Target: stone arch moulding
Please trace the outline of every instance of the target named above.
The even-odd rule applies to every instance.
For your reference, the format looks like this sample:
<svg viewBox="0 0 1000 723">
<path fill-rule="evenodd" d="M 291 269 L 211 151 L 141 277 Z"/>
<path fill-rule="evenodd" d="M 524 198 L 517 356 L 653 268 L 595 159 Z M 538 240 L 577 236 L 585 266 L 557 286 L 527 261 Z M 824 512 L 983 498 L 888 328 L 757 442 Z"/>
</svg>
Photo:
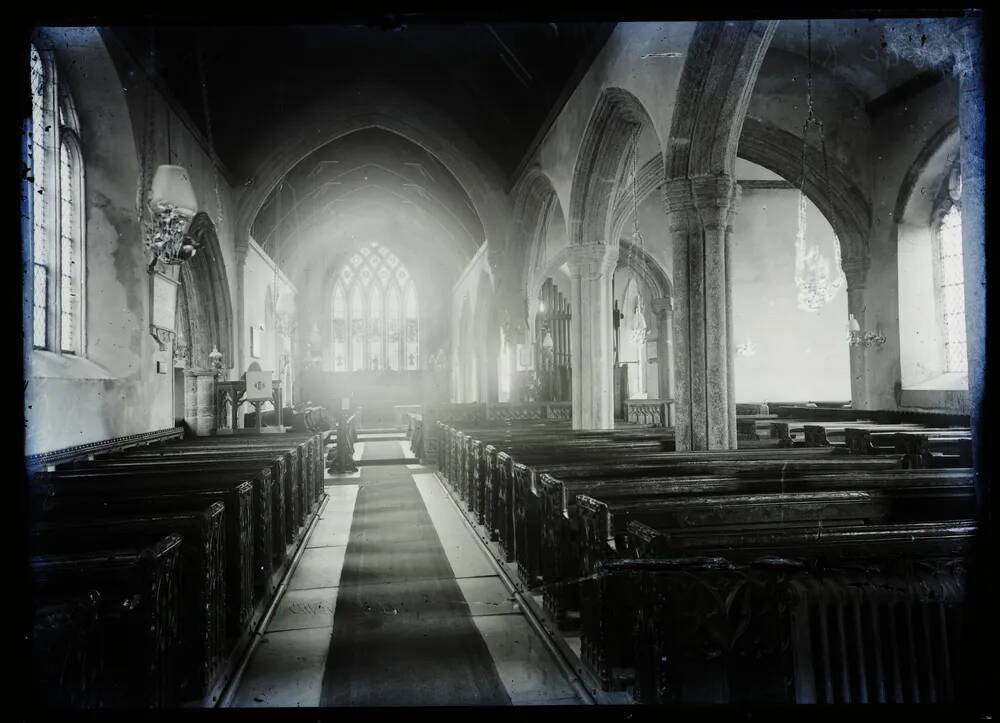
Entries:
<svg viewBox="0 0 1000 723">
<path fill-rule="evenodd" d="M 621 238 L 618 262 L 618 268 L 627 268 L 644 280 L 652 292 L 656 294 L 655 298 L 670 299 L 673 295 L 672 285 L 669 277 L 658 261 L 649 254 L 646 250 L 627 240 Z"/>
<path fill-rule="evenodd" d="M 647 160 L 639 167 L 636 180 L 636 198 L 633 203 L 633 195 L 628 189 L 619 194 L 614 203 L 612 214 L 610 238 L 620 238 L 625 224 L 634 209 L 634 205 L 639 206 L 658 189 L 662 189 L 665 178 L 665 171 L 661 153 Z"/>
<path fill-rule="evenodd" d="M 226 270 L 214 224 L 206 213 L 200 211 L 192 221 L 188 234 L 200 243 L 200 249 L 193 259 L 179 268 L 189 316 L 191 337 L 188 341 L 193 369 L 208 369 L 210 365 L 208 356 L 216 344 L 223 357 L 223 363 L 227 369 L 233 369 L 235 365 L 233 338 L 233 315 Z"/>
<path fill-rule="evenodd" d="M 467 195 L 482 225 L 487 239 L 505 239 L 511 204 L 505 192 L 505 179 L 499 169 L 463 130 L 435 109 L 396 87 L 385 85 L 365 84 L 348 88 L 316 105 L 309 111 L 296 117 L 298 133 L 287 127 L 276 128 L 273 145 L 261 147 L 273 149 L 264 152 L 255 176 L 244 189 L 237 206 L 237 256 L 243 254 L 251 223 L 267 197 L 283 176 L 305 157 L 331 142 L 357 131 L 375 127 L 393 133 L 419 146 L 439 160 L 454 176 Z"/>
<path fill-rule="evenodd" d="M 745 121 L 738 148 L 739 157 L 768 169 L 797 186 L 801 179 L 804 193 L 817 207 L 832 226 L 841 244 L 842 264 L 867 258 L 867 245 L 871 224 L 871 205 L 864 191 L 855 184 L 850 173 L 835 159 L 829 157 L 824 161 L 821 151 L 807 145 L 804 179 L 802 165 L 802 138 L 757 118 L 749 117 Z"/>
<path fill-rule="evenodd" d="M 738 145 L 756 78 L 779 21 L 749 21 L 735 22 L 709 21 L 698 23 L 689 46 L 678 90 L 666 154 L 666 175 L 668 179 L 733 175 Z"/>
<path fill-rule="evenodd" d="M 498 318 L 503 318 L 505 331 L 511 338 L 524 340 L 523 334 L 528 328 L 528 289 L 538 248 L 544 236 L 549 219 L 555 208 L 562 208 L 550 178 L 536 166 L 529 168 L 518 182 L 512 193 L 514 199 L 513 220 L 505 249 L 489 247 L 488 252 L 495 257 L 500 256 L 506 261 L 490 264 L 497 269 L 495 288 Z"/>
<path fill-rule="evenodd" d="M 567 218 L 570 245 L 610 243 L 612 211 L 616 181 L 622 160 L 626 157 L 628 145 L 637 126 L 639 132 L 648 127 L 656 131 L 649 115 L 639 100 L 632 94 L 620 88 L 610 87 L 603 90 L 595 105 L 582 140 L 572 179 L 569 214 Z M 657 136 L 657 146 L 662 149 L 663 145 Z"/>
<path fill-rule="evenodd" d="M 958 156 L 960 142 L 958 120 L 957 114 L 934 133 L 919 152 L 904 176 L 893 212 L 893 218 L 897 223 L 904 219 L 912 195 L 921 179 L 925 174 L 932 159 L 949 146 L 954 149 L 945 151 L 950 155 Z"/>
<path fill-rule="evenodd" d="M 479 275 L 472 314 L 472 327 L 468 342 L 472 344 L 478 358 L 476 386 L 478 401 L 495 401 L 495 385 L 491 382 L 496 378 L 497 356 L 499 349 L 499 340 L 496 336 L 493 325 L 496 319 L 495 298 L 493 283 L 488 273 L 484 269 Z"/>
</svg>

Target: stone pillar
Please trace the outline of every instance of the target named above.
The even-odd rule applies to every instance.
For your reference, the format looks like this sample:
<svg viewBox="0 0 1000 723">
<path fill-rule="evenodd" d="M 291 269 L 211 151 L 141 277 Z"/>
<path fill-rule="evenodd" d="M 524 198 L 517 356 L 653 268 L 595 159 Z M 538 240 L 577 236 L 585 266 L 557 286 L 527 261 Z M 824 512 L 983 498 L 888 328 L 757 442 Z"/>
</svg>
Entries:
<svg viewBox="0 0 1000 723">
<path fill-rule="evenodd" d="M 195 369 L 185 371 L 185 422 L 196 436 L 208 436 L 214 434 L 216 430 L 216 374 L 214 370 Z"/>
<path fill-rule="evenodd" d="M 570 326 L 570 343 L 572 358 L 572 429 L 613 429 L 612 342 L 612 279 L 618 256 L 618 247 L 606 244 L 594 243 L 569 246 L 567 260 L 571 279 L 570 300 L 572 315 Z"/>
<path fill-rule="evenodd" d="M 658 395 L 660 399 L 671 399 L 673 394 L 673 305 L 670 298 L 652 299 L 652 306 L 657 322 Z"/>
<path fill-rule="evenodd" d="M 725 286 L 727 290 L 726 301 L 727 347 L 728 410 L 730 441 L 730 449 L 738 448 L 736 417 L 735 370 L 735 354 L 736 344 L 734 340 L 733 301 L 734 287 L 732 279 L 733 257 L 732 251 L 734 220 L 738 212 L 743 188 L 736 183 L 733 192 L 726 217 L 725 238 Z"/>
<path fill-rule="evenodd" d="M 727 228 L 731 228 L 738 185 L 727 175 L 672 179 L 666 183 L 665 196 L 674 248 L 674 320 L 676 420 L 675 429 L 678 451 L 735 448 L 735 401 L 732 396 L 730 348 L 731 286 L 727 263 Z"/>
<path fill-rule="evenodd" d="M 196 434 L 197 426 L 197 379 L 192 369 L 185 369 L 183 373 L 184 381 L 184 408 L 183 412 L 184 422 L 192 434 Z"/>
<path fill-rule="evenodd" d="M 849 320 L 852 314 L 862 330 L 868 330 L 866 311 L 867 306 L 865 288 L 870 261 L 868 257 L 853 259 L 847 259 L 842 263 L 847 283 L 848 307 Z M 854 409 L 869 409 L 868 378 L 868 348 L 862 345 L 850 346 L 849 358 L 851 381 L 851 400 Z"/>
</svg>

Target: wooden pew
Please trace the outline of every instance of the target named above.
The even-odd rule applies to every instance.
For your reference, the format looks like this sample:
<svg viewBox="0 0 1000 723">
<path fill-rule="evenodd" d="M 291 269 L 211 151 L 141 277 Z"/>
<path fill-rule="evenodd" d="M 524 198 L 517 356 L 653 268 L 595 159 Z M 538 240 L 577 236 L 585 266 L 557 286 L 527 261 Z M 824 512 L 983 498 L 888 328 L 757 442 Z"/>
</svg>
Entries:
<svg viewBox="0 0 1000 723">
<path fill-rule="evenodd" d="M 300 505 L 296 503 L 302 482 L 297 476 L 298 465 L 295 453 L 291 451 L 278 455 L 270 451 L 243 453 L 237 458 L 241 463 L 256 462 L 270 466 L 272 484 L 271 493 L 272 512 L 271 517 L 273 567 L 277 568 L 285 561 L 286 547 L 295 541 L 297 532 L 301 524 L 299 519 Z M 101 463 L 108 462 L 142 465 L 180 462 L 207 465 L 218 463 L 221 468 L 228 468 L 234 457 L 231 451 L 193 450 L 182 450 L 165 448 L 160 450 L 135 452 L 119 457 L 108 458 L 97 463 L 78 463 L 67 468 L 79 469 L 102 468 Z"/>
<path fill-rule="evenodd" d="M 81 710 L 98 708 L 105 704 L 105 685 L 104 616 L 101 595 L 95 590 L 87 590 L 55 601 L 35 600 L 32 636 L 31 684 L 34 701 L 46 707 Z"/>
<path fill-rule="evenodd" d="M 571 507 L 575 502 L 575 496 L 604 479 L 618 480 L 671 477 L 735 476 L 744 477 L 776 477 L 854 469 L 883 470 L 900 468 L 902 459 L 884 456 L 863 458 L 837 455 L 831 450 L 740 450 L 712 453 L 675 453 L 629 458 L 619 461 L 612 458 L 600 463 L 533 465 L 527 472 L 518 475 L 519 485 L 516 489 L 515 515 L 525 523 L 520 527 L 525 533 L 516 537 L 525 553 L 516 555 L 525 567 L 526 582 L 533 581 L 538 574 L 548 581 L 544 565 L 553 565 L 565 543 L 572 536 Z M 536 528 L 531 523 L 537 519 L 540 527 Z M 549 567 L 550 575 L 557 568 Z"/>
<path fill-rule="evenodd" d="M 182 700 L 203 699 L 208 695 L 220 673 L 227 650 L 225 619 L 225 549 L 224 503 L 216 502 L 201 510 L 186 512 L 168 512 L 78 520 L 44 521 L 35 523 L 30 532 L 30 546 L 34 555 L 48 555 L 66 552 L 88 552 L 119 548 L 139 544 L 151 544 L 168 534 L 176 533 L 182 536 L 181 575 L 180 579 L 182 608 L 180 623 L 181 643 L 178 696 Z"/>
<path fill-rule="evenodd" d="M 271 492 L 274 487 L 270 467 L 261 467 L 262 462 L 246 461 L 229 461 L 225 462 L 173 460 L 135 461 L 114 458 L 98 461 L 78 463 L 71 468 L 50 473 L 64 483 L 71 480 L 101 479 L 107 481 L 122 480 L 123 486 L 129 485 L 132 478 L 143 477 L 149 485 L 159 481 L 166 490 L 176 485 L 184 485 L 199 480 L 213 486 L 226 475 L 253 481 L 253 499 L 254 533 L 253 537 L 254 583 L 258 594 L 262 596 L 270 594 L 273 588 L 272 573 L 274 569 Z"/>
<path fill-rule="evenodd" d="M 67 478 L 67 473 L 54 472 L 41 475 L 30 487 L 33 519 L 78 520 L 87 515 L 101 516 L 186 510 L 204 508 L 217 501 L 224 502 L 226 532 L 225 549 L 226 621 L 228 635 L 239 638 L 249 624 L 254 610 L 254 536 L 253 483 L 231 475 L 219 474 L 186 475 L 181 481 L 175 477 L 115 475 L 109 479 L 87 474 Z"/>
<path fill-rule="evenodd" d="M 587 624 L 583 646 L 584 658 L 602 672 L 602 683 L 611 689 L 634 669 L 638 700 L 651 703 L 954 702 L 958 623 L 956 612 L 963 596 L 961 575 L 950 570 L 970 549 L 975 527 L 970 522 L 860 529 L 823 526 L 814 530 L 785 531 L 793 537 L 777 542 L 774 556 L 740 560 L 708 556 L 714 549 L 711 543 L 690 547 L 691 557 L 614 561 L 602 564 L 602 573 L 589 581 Z M 816 554 L 842 560 L 842 546 L 848 547 L 849 564 L 817 570 Z M 783 533 L 761 532 L 773 541 Z"/>
<path fill-rule="evenodd" d="M 300 477 L 304 482 L 300 487 L 300 493 L 297 498 L 300 524 L 304 523 L 306 517 L 322 498 L 323 494 L 324 464 L 324 449 L 323 434 L 302 434 L 287 433 L 279 435 L 256 435 L 240 434 L 198 438 L 171 443 L 166 448 L 190 450 L 274 450 L 283 452 L 293 448 L 299 456 Z"/>
<path fill-rule="evenodd" d="M 109 670 L 105 679 L 112 683 L 107 697 L 114 706 L 158 708 L 175 704 L 180 605 L 179 590 L 179 560 L 181 541 L 180 535 L 169 535 L 149 546 L 96 552 L 49 555 L 31 558 L 30 571 L 36 599 L 70 598 L 93 588 L 100 593 L 106 633 L 103 638 Z"/>
<path fill-rule="evenodd" d="M 467 458 L 473 443 L 490 444 L 501 446 L 545 447 L 564 442 L 569 445 L 585 445 L 588 441 L 607 442 L 648 443 L 659 442 L 664 452 L 673 450 L 673 430 L 660 428 L 634 426 L 617 428 L 613 430 L 572 430 L 564 422 L 553 423 L 464 429 L 448 428 L 443 432 L 445 452 L 441 468 L 447 478 L 455 482 L 460 489 L 468 485 Z"/>
<path fill-rule="evenodd" d="M 654 529 L 667 531 L 688 528 L 735 526 L 742 529 L 765 526 L 800 526 L 804 522 L 822 521 L 843 524 L 847 521 L 867 525 L 970 518 L 975 512 L 975 491 L 971 475 L 965 479 L 925 480 L 924 484 L 910 485 L 904 477 L 898 485 L 868 484 L 859 479 L 851 489 L 830 489 L 810 479 L 792 492 L 751 492 L 702 495 L 670 495 L 642 492 L 628 496 L 605 496 L 601 500 L 587 495 L 577 495 L 579 576 L 584 577 L 593 573 L 598 561 L 629 555 L 625 532 L 630 521 L 637 520 Z"/>
<path fill-rule="evenodd" d="M 873 454 L 882 453 L 906 454 L 908 466 L 933 468 L 938 467 L 971 465 L 971 430 L 963 428 L 950 428 L 936 429 L 926 428 L 909 431 L 868 427 L 845 427 L 844 432 L 845 443 L 852 452 Z"/>
</svg>

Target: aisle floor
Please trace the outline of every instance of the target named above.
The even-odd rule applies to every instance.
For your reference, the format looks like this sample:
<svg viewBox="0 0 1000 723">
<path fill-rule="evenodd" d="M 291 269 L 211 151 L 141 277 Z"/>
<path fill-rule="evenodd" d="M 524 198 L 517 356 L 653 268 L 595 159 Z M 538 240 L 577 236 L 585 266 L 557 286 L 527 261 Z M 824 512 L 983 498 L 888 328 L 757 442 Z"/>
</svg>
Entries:
<svg viewBox="0 0 1000 723">
<path fill-rule="evenodd" d="M 413 464 L 365 466 L 349 478 L 328 476 L 326 490 L 329 497 L 288 586 L 247 666 L 232 702 L 233 707 L 313 707 L 322 705 L 577 704 L 581 701 L 527 620 L 431 468 Z M 357 510 L 360 522 L 353 528 Z"/>
</svg>

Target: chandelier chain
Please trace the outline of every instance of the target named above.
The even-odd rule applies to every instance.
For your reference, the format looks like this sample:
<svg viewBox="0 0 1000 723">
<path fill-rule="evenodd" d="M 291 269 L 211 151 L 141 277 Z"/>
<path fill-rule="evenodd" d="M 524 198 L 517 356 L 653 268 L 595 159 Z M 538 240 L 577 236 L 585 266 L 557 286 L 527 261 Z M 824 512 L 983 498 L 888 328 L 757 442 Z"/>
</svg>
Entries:
<svg viewBox="0 0 1000 723">
<path fill-rule="evenodd" d="M 155 71 L 156 47 L 156 33 L 155 28 L 151 28 L 150 47 L 145 86 L 145 125 L 142 140 L 142 145 L 140 161 L 140 177 L 139 200 L 137 206 L 137 220 L 142 227 L 145 210 L 152 192 L 151 187 L 152 180 L 150 170 L 150 160 L 151 150 L 155 142 L 155 131 L 154 108 L 155 104 L 153 82 L 152 78 Z"/>
<path fill-rule="evenodd" d="M 828 157 L 825 142 L 824 124 L 817 116 L 815 112 L 813 86 L 812 34 L 811 27 L 811 20 L 807 20 L 807 117 L 803 126 L 803 139 L 800 182 L 800 191 L 804 188 L 807 164 L 806 158 L 810 128 L 815 128 L 818 137 L 823 163 L 824 180 L 828 184 L 829 180 Z"/>
<path fill-rule="evenodd" d="M 197 56 L 201 85 L 201 91 L 207 143 L 208 142 L 210 158 L 216 166 L 214 170 L 214 182 L 217 208 L 216 225 L 221 224 L 223 216 L 223 206 L 221 196 L 218 167 L 216 161 L 213 130 L 207 88 L 207 73 L 205 67 L 205 58 L 204 47 L 199 35 L 199 44 Z"/>
</svg>

